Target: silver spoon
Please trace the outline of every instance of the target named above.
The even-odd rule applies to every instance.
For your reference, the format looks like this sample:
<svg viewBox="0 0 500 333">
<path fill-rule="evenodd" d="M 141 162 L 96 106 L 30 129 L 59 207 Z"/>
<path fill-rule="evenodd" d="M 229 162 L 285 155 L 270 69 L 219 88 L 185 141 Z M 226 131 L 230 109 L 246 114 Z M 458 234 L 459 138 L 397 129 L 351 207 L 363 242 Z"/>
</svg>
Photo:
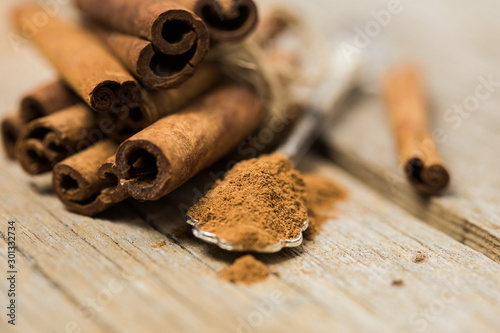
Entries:
<svg viewBox="0 0 500 333">
<path fill-rule="evenodd" d="M 284 144 L 279 147 L 276 151 L 289 157 L 292 162 L 296 165 L 301 161 L 314 142 L 318 138 L 345 98 L 358 83 L 358 75 L 362 60 L 360 56 L 352 56 L 347 60 L 340 47 L 332 53 L 329 68 L 325 69 L 328 73 L 325 78 L 311 94 L 309 105 L 297 122 Z M 281 240 L 277 243 L 259 249 L 251 248 L 246 248 L 241 244 L 234 244 L 220 238 L 216 234 L 201 230 L 202 222 L 187 216 L 185 221 L 193 226 L 192 233 L 198 238 L 210 243 L 215 244 L 221 248 L 230 251 L 248 251 L 264 253 L 272 253 L 280 251 L 283 247 L 297 247 L 303 243 L 303 233 L 308 227 L 310 221 L 305 221 L 297 238 Z"/>
</svg>

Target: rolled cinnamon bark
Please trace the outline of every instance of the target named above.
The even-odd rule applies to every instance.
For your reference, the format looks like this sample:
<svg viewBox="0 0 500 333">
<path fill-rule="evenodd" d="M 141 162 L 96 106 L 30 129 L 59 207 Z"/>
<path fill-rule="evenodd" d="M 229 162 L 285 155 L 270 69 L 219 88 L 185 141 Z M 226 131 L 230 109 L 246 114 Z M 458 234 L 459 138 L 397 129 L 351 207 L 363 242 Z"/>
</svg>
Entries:
<svg viewBox="0 0 500 333">
<path fill-rule="evenodd" d="M 66 159 L 55 166 L 53 172 L 53 188 L 58 197 L 69 210 L 88 216 L 93 216 L 105 210 L 115 204 L 126 199 L 128 195 L 120 185 L 118 176 L 115 174 L 116 170 L 113 165 L 113 157 L 108 157 L 115 153 L 118 145 L 110 140 L 103 140 L 95 145 L 84 150 Z"/>
<path fill-rule="evenodd" d="M 122 174 L 119 171 L 116 165 L 116 155 L 113 155 L 106 160 L 98 170 L 98 175 L 101 181 L 105 185 L 101 192 L 100 200 L 104 203 L 108 204 L 112 204 L 120 202 L 124 200 L 130 196 L 123 186 L 121 186 L 120 179 L 122 178 Z"/>
<path fill-rule="evenodd" d="M 449 173 L 439 153 L 428 129 L 428 118 L 426 100 L 423 90 L 419 68 L 413 66 L 404 66 L 390 71 L 386 76 L 383 83 L 383 94 L 397 142 L 399 157 L 404 171 L 411 184 L 420 192 L 425 195 L 431 195 L 441 193 L 447 186 L 450 179 Z"/>
<path fill-rule="evenodd" d="M 20 115 L 24 122 L 28 123 L 33 120 L 53 113 L 60 110 L 76 104 L 80 102 L 80 99 L 62 80 L 58 79 L 37 87 L 25 95 L 21 100 Z"/>
<path fill-rule="evenodd" d="M 203 20 L 208 27 L 211 39 L 218 42 L 233 42 L 240 41 L 247 37 L 255 28 L 258 22 L 258 10 L 253 0 L 177 0 L 179 3 L 193 11 Z"/>
<path fill-rule="evenodd" d="M 203 97 L 180 112 L 163 118 L 121 144 L 117 152 L 116 159 L 118 169 L 123 175 L 122 184 L 132 197 L 143 200 L 155 200 L 167 194 L 181 185 L 201 170 L 216 161 L 238 145 L 244 138 L 256 129 L 265 114 L 258 96 L 249 88 L 241 85 L 229 84 L 221 87 Z"/>
<path fill-rule="evenodd" d="M 31 174 L 38 174 L 52 170 L 53 165 L 70 155 L 88 147 L 103 138 L 100 136 L 96 137 L 90 133 L 98 127 L 95 113 L 84 104 L 78 104 L 76 105 L 30 122 L 23 130 L 16 146 L 16 155 L 21 165 L 25 171 Z"/>
<path fill-rule="evenodd" d="M 193 12 L 179 5 L 176 1 L 168 0 L 109 0 L 105 1 L 99 0 L 75 0 L 80 9 L 91 17 L 113 29 L 148 40 L 163 53 L 169 55 L 185 54 L 189 51 L 195 53 L 191 61 L 198 64 L 206 56 L 209 46 L 209 38 L 206 26 Z"/>
<path fill-rule="evenodd" d="M 15 147 L 18 140 L 21 132 L 25 125 L 25 122 L 23 121 L 18 113 L 13 113 L 3 118 L 1 123 L 2 141 L 5 153 L 9 159 L 16 159 L 15 152 Z"/>
<path fill-rule="evenodd" d="M 172 114 L 193 100 L 218 84 L 224 78 L 222 73 L 214 64 L 207 64 L 200 67 L 192 78 L 187 81 L 181 86 L 175 89 L 161 90 L 149 92 L 143 102 L 147 109 L 147 113 L 145 117 L 147 121 L 147 125 L 151 124 L 167 115 Z"/>
<path fill-rule="evenodd" d="M 172 88 L 178 87 L 191 77 L 202 59 L 194 48 L 184 53 L 173 55 L 164 54 L 156 50 L 151 42 L 138 37 L 110 30 L 94 24 L 90 26 L 101 38 L 134 76 L 147 88 L 151 89 Z M 193 58 L 196 54 L 197 58 Z"/>
<path fill-rule="evenodd" d="M 127 135 L 141 130 L 167 115 L 175 112 L 205 92 L 217 85 L 224 78 L 222 73 L 214 64 L 205 64 L 196 71 L 195 75 L 178 88 L 174 89 L 165 89 L 147 92 L 142 103 L 131 106 L 123 106 L 116 111 L 113 115 L 116 126 L 116 130 L 110 135 L 114 138 L 123 138 L 123 134 Z"/>
<path fill-rule="evenodd" d="M 98 37 L 79 26 L 63 22 L 56 17 L 44 11 L 43 7 L 36 5 L 21 5 L 14 12 L 14 19 L 18 29 L 25 38 L 33 40 L 42 52 L 54 66 L 68 85 L 86 102 L 97 112 L 106 112 L 111 110 L 117 100 L 122 101 L 140 101 L 142 95 L 140 87 L 133 77 L 111 53 L 99 39 Z M 40 19 L 45 18 L 45 24 L 37 26 L 36 32 L 31 34 L 27 27 L 29 23 Z"/>
</svg>

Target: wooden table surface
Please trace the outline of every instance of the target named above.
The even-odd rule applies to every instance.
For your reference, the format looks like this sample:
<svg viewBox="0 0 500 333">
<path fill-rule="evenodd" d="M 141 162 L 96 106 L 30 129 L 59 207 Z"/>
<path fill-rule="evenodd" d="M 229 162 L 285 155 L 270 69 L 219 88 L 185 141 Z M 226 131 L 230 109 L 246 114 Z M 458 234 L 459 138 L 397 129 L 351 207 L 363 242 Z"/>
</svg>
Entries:
<svg viewBox="0 0 500 333">
<path fill-rule="evenodd" d="M 322 139 L 326 154 L 322 156 L 311 154 L 300 166 L 300 170 L 322 173 L 348 188 L 349 198 L 338 206 L 337 218 L 329 221 L 319 236 L 297 248 L 256 257 L 271 266 L 273 274 L 264 282 L 249 286 L 228 283 L 217 278 L 215 273 L 232 263 L 239 255 L 225 252 L 191 237 L 180 212 L 208 182 L 202 175 L 159 202 L 143 203 L 128 200 L 95 219 L 79 216 L 65 210 L 51 190 L 50 176 L 27 177 L 16 164 L 0 158 L 2 174 L 0 196 L 0 309 L 0 332 L 346 332 L 498 332 L 500 328 L 500 42 L 499 2 L 494 0 L 470 1 L 400 0 L 397 13 L 385 18 L 384 26 L 367 43 L 368 64 L 363 92 L 352 100 Z M 416 195 L 404 180 L 399 169 L 392 139 L 376 88 L 377 72 L 389 59 L 415 60 L 424 67 L 433 114 L 432 125 L 440 137 L 439 146 L 452 172 L 452 186 L 444 195 L 425 201 Z M 23 45 L 15 50 L 9 40 L 8 9 L 15 1 L 5 0 L 0 3 L 2 26 L 0 30 L 0 113 L 15 110 L 20 94 L 55 75 L 48 64 L 30 47 Z M 348 1 L 315 0 L 306 2 L 296 1 L 305 16 L 331 36 L 340 28 L 355 32 L 376 22 L 376 13 L 389 10 L 391 1 Z M 16 221 L 18 280 L 16 327 L 7 324 L 7 221 Z M 487 97 L 476 98 L 478 89 L 489 92 Z M 166 241 L 163 247 L 151 247 L 161 241 Z"/>
</svg>

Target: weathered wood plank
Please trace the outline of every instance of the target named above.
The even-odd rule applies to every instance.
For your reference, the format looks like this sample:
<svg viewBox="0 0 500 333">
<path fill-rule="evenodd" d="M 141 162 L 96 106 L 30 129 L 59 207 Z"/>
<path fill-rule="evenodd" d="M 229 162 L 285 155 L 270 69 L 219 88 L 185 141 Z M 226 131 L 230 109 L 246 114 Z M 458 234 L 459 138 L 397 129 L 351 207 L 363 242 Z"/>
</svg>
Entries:
<svg viewBox="0 0 500 333">
<path fill-rule="evenodd" d="M 474 328 L 481 331 L 494 331 L 500 314 L 500 291 L 495 281 L 500 273 L 499 265 L 412 218 L 344 173 L 326 164 L 315 161 L 305 166 L 340 180 L 351 192 L 349 201 L 342 205 L 338 220 L 331 221 L 317 240 L 297 249 L 270 256 L 258 256 L 262 260 L 273 265 L 273 271 L 279 275 L 252 287 L 236 286 L 217 279 L 214 272 L 229 264 L 236 257 L 183 234 L 178 228 L 184 225 L 178 204 L 192 199 L 193 188 L 201 188 L 206 184 L 201 177 L 169 198 L 153 203 L 126 203 L 99 219 L 81 217 L 65 211 L 53 195 L 42 196 L 32 189 L 45 190 L 47 179 L 38 179 L 31 189 L 20 192 L 14 179 L 25 179 L 16 167 L 6 166 L 13 182 L 4 184 L 12 195 L 0 201 L 1 219 L 15 218 L 18 222 L 21 251 L 30 257 L 51 284 L 56 284 L 80 306 L 93 300 L 91 322 L 108 326 L 117 331 L 169 327 L 173 330 L 195 331 L 207 327 L 221 331 L 233 331 L 261 311 L 259 307 L 269 301 L 271 293 L 278 293 L 282 299 L 274 304 L 272 314 L 254 329 L 263 332 L 282 329 L 291 323 L 294 331 L 302 331 L 312 326 L 319 331 L 336 328 L 342 331 L 362 330 L 385 331 L 403 330 L 416 331 L 425 326 L 428 331 Z M 418 250 L 429 256 L 423 263 L 417 264 L 413 262 Z M 23 294 L 23 301 L 27 307 L 38 294 Z M 395 287 L 391 285 L 394 279 L 403 279 L 404 287 Z M 121 285 L 120 291 L 106 296 L 114 284 Z M 150 246 L 164 239 L 167 245 L 157 248 Z M 53 317 L 54 326 L 59 327 L 64 323 Z M 48 316 L 55 311 L 46 306 Z M 29 202 L 29 208 L 24 207 L 20 202 Z M 79 323 L 86 320 L 80 311 L 80 318 Z M 441 295 L 450 292 L 449 300 Z M 439 312 L 432 307 L 444 307 Z M 477 315 L 465 316 L 471 311 Z"/>
</svg>

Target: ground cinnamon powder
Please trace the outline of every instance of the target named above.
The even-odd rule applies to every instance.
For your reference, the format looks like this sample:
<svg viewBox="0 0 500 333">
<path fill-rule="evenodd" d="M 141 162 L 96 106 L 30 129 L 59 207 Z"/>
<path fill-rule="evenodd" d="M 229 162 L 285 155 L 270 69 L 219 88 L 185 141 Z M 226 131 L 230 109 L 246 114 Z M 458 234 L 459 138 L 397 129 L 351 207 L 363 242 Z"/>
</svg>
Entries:
<svg viewBox="0 0 500 333">
<path fill-rule="evenodd" d="M 239 282 L 247 284 L 251 284 L 265 279 L 269 274 L 269 268 L 263 263 L 259 261 L 251 255 L 246 255 L 236 260 L 231 266 L 230 266 L 221 270 L 218 274 L 219 277 L 230 282 Z"/>
<path fill-rule="evenodd" d="M 211 190 L 195 205 L 188 211 L 188 215 L 198 221 L 202 221 L 201 230 L 217 234 L 221 238 L 231 243 L 241 244 L 247 249 L 253 249 L 257 250 L 277 243 L 284 240 L 297 238 L 301 232 L 301 228 L 308 217 L 306 202 L 304 197 L 305 185 L 299 172 L 295 170 L 293 163 L 284 155 L 276 153 L 268 155 L 263 155 L 258 158 L 240 162 L 227 173 L 223 179 L 217 182 Z"/>
<path fill-rule="evenodd" d="M 321 175 L 315 174 L 303 174 L 302 177 L 305 184 L 305 198 L 308 210 L 309 220 L 309 227 L 304 233 L 305 239 L 312 240 L 319 234 L 322 229 L 324 223 L 330 219 L 335 218 L 335 204 L 339 201 L 343 200 L 347 197 L 347 193 L 345 189 L 330 179 Z"/>
<path fill-rule="evenodd" d="M 323 223 L 333 217 L 332 212 L 335 203 L 346 197 L 346 192 L 337 184 L 325 177 L 313 174 L 301 175 L 295 168 L 287 156 L 279 153 L 275 153 L 268 155 L 263 155 L 258 158 L 241 162 L 228 172 L 223 179 L 218 181 L 202 199 L 187 212 L 189 216 L 201 222 L 200 229 L 209 232 L 217 234 L 219 238 L 234 244 L 239 244 L 249 250 L 253 249 L 257 250 L 277 243 L 284 240 L 297 238 L 300 234 L 304 221 L 309 220 L 309 227 L 305 234 L 305 238 L 311 240 L 320 232 Z"/>
</svg>

